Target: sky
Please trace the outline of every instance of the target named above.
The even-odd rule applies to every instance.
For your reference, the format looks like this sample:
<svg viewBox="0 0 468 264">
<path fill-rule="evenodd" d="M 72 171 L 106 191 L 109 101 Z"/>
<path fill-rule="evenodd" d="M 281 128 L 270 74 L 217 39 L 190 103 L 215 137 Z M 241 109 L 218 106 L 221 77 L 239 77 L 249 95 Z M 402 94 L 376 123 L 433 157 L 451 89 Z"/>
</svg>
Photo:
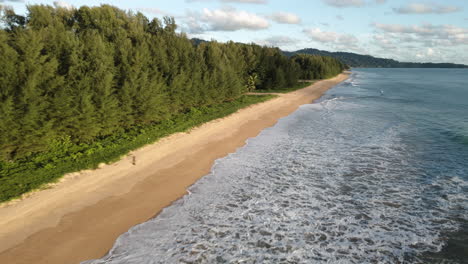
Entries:
<svg viewBox="0 0 468 264">
<path fill-rule="evenodd" d="M 314 48 L 331 51 L 346 51 L 403 61 L 426 62 L 447 62 L 468 64 L 468 0 L 301 0 L 155 0 L 151 1 L 135 0 L 130 1 L 98 0 L 79 1 L 75 0 L 60 1 L 46 0 L 0 0 L 0 4 L 12 6 L 18 14 L 26 14 L 26 6 L 30 4 L 45 4 L 65 7 L 94 6 L 102 4 L 110 4 L 126 10 L 141 12 L 150 18 L 156 17 L 173 16 L 179 26 L 178 30 L 186 33 L 188 37 L 208 40 L 244 42 L 278 47 L 290 51 L 306 48 Z"/>
</svg>

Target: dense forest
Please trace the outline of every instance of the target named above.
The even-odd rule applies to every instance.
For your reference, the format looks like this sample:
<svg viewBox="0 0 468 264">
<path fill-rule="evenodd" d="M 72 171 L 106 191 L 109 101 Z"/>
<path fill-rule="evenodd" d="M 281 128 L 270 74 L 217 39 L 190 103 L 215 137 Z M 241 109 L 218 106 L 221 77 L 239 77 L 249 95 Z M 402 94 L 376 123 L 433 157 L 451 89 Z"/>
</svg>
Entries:
<svg viewBox="0 0 468 264">
<path fill-rule="evenodd" d="M 299 77 L 305 80 L 320 79 L 333 77 L 342 72 L 344 68 L 348 68 L 345 66 L 339 60 L 329 57 L 314 55 L 298 54 L 291 57 L 292 61 L 299 65 L 300 71 Z"/>
<path fill-rule="evenodd" d="M 335 58 L 352 67 L 377 68 L 468 68 L 468 65 L 448 63 L 425 63 L 405 62 L 401 62 L 391 59 L 378 58 L 368 55 L 362 55 L 354 53 L 344 52 L 331 52 L 315 49 L 310 48 L 291 52 L 283 52 L 288 56 L 293 56 L 297 54 L 306 54 L 313 55 L 326 56 Z"/>
<path fill-rule="evenodd" d="M 5 8 L 1 9 L 0 50 L 0 151 L 0 188 L 3 196 L 0 200 L 9 199 L 57 176 L 46 176 L 67 172 L 73 169 L 58 169 L 65 160 L 78 169 L 84 168 L 77 165 L 84 159 L 93 160 L 94 167 L 101 158 L 105 161 L 107 142 L 114 148 L 114 156 L 123 155 L 131 147 L 117 149 L 119 144 L 137 147 L 158 137 L 144 136 L 151 128 L 159 131 L 158 136 L 165 135 L 161 131 L 177 131 L 174 120 L 184 120 L 185 124 L 195 124 L 193 117 L 202 120 L 201 113 L 229 113 L 223 106 L 231 107 L 252 103 L 252 99 L 245 99 L 244 93 L 255 89 L 264 90 L 283 88 L 296 85 L 300 78 L 326 78 L 336 75 L 344 69 L 345 65 L 335 59 L 318 56 L 300 56 L 289 58 L 278 49 L 249 44 L 208 42 L 195 44 L 183 34 L 176 31 L 177 26 L 173 18 L 167 17 L 162 21 L 156 18 L 151 20 L 140 13 L 130 13 L 108 5 L 70 9 L 39 5 L 29 5 L 27 16 L 18 15 L 11 9 Z M 43 178 L 34 175 L 41 169 Z M 140 136 L 144 141 L 138 141 Z M 20 191 L 10 191 L 16 188 Z"/>
</svg>

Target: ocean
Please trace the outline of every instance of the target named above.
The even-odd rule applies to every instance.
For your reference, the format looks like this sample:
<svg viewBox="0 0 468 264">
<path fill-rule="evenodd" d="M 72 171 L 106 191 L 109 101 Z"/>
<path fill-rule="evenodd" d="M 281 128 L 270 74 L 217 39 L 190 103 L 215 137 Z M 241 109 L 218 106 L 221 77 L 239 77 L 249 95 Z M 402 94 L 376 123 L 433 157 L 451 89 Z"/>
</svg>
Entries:
<svg viewBox="0 0 468 264">
<path fill-rule="evenodd" d="M 84 262 L 88 264 L 114 263 L 376 263 L 468 263 L 468 71 L 464 69 L 354 69 L 348 80 L 331 89 L 318 101 L 301 106 L 296 112 L 282 119 L 274 126 L 263 131 L 236 152 L 216 161 L 211 172 L 191 187 L 188 194 L 165 209 L 155 218 L 134 227 L 119 237 L 111 251 L 101 259 Z"/>
</svg>

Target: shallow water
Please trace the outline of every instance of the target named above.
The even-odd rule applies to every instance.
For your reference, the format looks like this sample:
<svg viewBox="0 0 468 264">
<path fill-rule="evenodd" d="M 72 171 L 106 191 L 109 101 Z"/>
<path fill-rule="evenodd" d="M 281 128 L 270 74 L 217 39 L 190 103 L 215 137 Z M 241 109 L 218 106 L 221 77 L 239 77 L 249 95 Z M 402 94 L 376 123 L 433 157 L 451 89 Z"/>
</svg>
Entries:
<svg viewBox="0 0 468 264">
<path fill-rule="evenodd" d="M 393 263 L 467 263 L 468 249 L 468 70 L 418 69 L 356 69 L 349 80 L 332 89 L 318 102 L 301 106 L 294 114 L 280 120 L 274 127 L 266 129 L 237 152 L 216 161 L 211 173 L 203 178 L 189 189 L 189 194 L 173 204 L 152 220 L 134 227 L 120 237 L 106 257 L 85 263 Z"/>
</svg>

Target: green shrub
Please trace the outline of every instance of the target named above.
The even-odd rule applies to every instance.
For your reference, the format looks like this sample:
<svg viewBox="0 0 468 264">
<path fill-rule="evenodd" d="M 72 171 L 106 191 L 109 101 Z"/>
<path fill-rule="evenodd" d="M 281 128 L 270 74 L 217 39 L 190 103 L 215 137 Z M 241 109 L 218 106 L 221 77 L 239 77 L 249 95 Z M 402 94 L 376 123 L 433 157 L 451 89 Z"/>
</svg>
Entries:
<svg viewBox="0 0 468 264">
<path fill-rule="evenodd" d="M 270 95 L 254 96 L 245 95 L 235 100 L 214 105 L 190 109 L 187 113 L 177 115 L 170 119 L 162 122 L 132 128 L 117 134 L 102 138 L 86 144 L 73 144 L 68 137 L 51 141 L 48 146 L 48 151 L 34 154 L 26 158 L 10 162 L 0 162 L 0 202 L 6 201 L 16 198 L 29 191 L 40 188 L 48 183 L 54 182 L 67 173 L 87 169 L 95 168 L 101 163 L 109 163 L 119 159 L 130 151 L 154 142 L 163 137 L 178 132 L 182 132 L 209 121 L 229 115 L 246 106 L 268 100 L 274 97 Z"/>
</svg>

